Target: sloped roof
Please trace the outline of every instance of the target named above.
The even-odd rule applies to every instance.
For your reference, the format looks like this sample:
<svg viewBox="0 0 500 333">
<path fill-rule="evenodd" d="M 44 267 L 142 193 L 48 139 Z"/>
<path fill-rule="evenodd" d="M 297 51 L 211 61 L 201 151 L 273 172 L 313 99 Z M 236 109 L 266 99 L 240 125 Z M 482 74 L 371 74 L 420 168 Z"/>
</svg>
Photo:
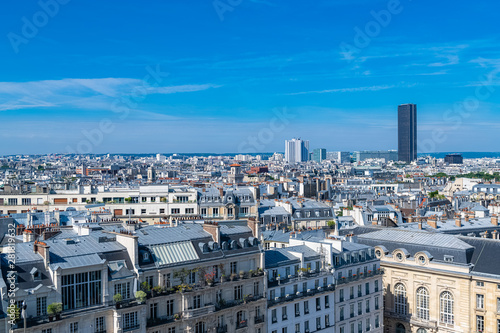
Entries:
<svg viewBox="0 0 500 333">
<path fill-rule="evenodd" d="M 181 242 L 171 243 L 155 245 L 149 247 L 153 255 L 155 262 L 157 266 L 161 266 L 190 261 L 196 260 L 200 259 L 191 241 L 183 241 Z"/>
</svg>

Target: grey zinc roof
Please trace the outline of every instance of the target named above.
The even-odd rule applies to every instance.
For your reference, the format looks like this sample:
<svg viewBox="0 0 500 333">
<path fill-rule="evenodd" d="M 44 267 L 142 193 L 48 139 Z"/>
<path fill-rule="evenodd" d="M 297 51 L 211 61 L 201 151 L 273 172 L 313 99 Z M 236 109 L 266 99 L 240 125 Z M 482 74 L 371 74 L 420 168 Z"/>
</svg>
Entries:
<svg viewBox="0 0 500 333">
<path fill-rule="evenodd" d="M 103 264 L 105 261 L 105 259 L 101 259 L 98 254 L 92 253 L 94 254 L 78 255 L 77 256 L 57 257 L 51 255 L 51 261 L 50 266 L 52 270 L 57 270 L 60 266 L 60 268 L 65 269 L 80 267 L 84 267 L 89 266 Z"/>
<path fill-rule="evenodd" d="M 151 246 L 150 249 L 153 254 L 157 266 L 161 266 L 183 262 L 198 260 L 199 258 L 193 245 L 190 241 L 183 241 L 174 243 L 164 244 Z"/>
<path fill-rule="evenodd" d="M 454 236 L 440 233 L 432 233 L 424 231 L 412 231 L 396 229 L 383 229 L 367 234 L 357 236 L 362 239 L 378 240 L 385 242 L 410 243 L 411 244 L 436 247 L 460 249 L 468 249 L 473 247 Z"/>
<path fill-rule="evenodd" d="M 150 226 L 140 229 L 136 234 L 139 238 L 139 243 L 146 246 L 149 245 L 161 244 L 173 242 L 185 241 L 205 238 L 207 237 L 211 237 L 209 233 L 205 232 L 202 225 L 188 223 L 190 224 L 183 224 L 176 227 L 161 228 L 163 227 Z"/>
</svg>

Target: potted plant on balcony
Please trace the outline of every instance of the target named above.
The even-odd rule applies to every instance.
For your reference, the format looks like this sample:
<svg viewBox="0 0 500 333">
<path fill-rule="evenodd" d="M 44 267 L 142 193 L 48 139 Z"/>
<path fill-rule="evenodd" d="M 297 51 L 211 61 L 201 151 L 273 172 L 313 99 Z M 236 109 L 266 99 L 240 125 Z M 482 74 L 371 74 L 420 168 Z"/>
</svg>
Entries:
<svg viewBox="0 0 500 333">
<path fill-rule="evenodd" d="M 154 295 L 159 295 L 163 292 L 163 288 L 160 286 L 156 286 L 152 288 L 152 297 L 156 296 Z"/>
<path fill-rule="evenodd" d="M 254 270 L 249 270 L 249 277 L 253 277 L 255 273 Z"/>
<path fill-rule="evenodd" d="M 135 293 L 135 296 L 139 304 L 141 304 L 145 302 L 147 298 L 147 294 L 144 291 L 140 290 Z"/>
<path fill-rule="evenodd" d="M 232 281 L 236 280 L 237 276 L 235 273 L 232 273 L 230 277 L 231 282 Z"/>
<path fill-rule="evenodd" d="M 113 300 L 115 303 L 116 310 L 117 309 L 119 309 L 121 305 L 121 303 L 123 299 L 122 295 L 118 293 L 113 296 Z"/>
<path fill-rule="evenodd" d="M 21 318 L 21 311 L 17 305 L 15 304 L 10 304 L 7 308 L 7 314 L 9 322 L 12 322 L 17 323 Z"/>
<path fill-rule="evenodd" d="M 145 282 L 142 282 L 140 287 L 142 291 L 146 293 L 150 291 L 151 289 L 151 287 L 147 281 L 143 281 Z"/>
<path fill-rule="evenodd" d="M 244 295 L 243 300 L 245 304 L 249 302 L 247 301 L 250 301 L 250 295 L 246 294 L 248 295 Z"/>
<path fill-rule="evenodd" d="M 245 277 L 245 273 L 242 269 L 239 273 L 240 278 L 243 279 Z"/>
<path fill-rule="evenodd" d="M 224 273 L 222 276 L 221 274 L 221 283 L 227 281 L 227 277 Z"/>
<path fill-rule="evenodd" d="M 49 316 L 49 321 L 51 316 L 53 321 L 54 317 L 55 317 L 56 320 L 60 319 L 60 315 L 62 311 L 62 303 L 58 303 L 56 302 L 48 305 L 47 310 L 47 312 Z"/>
</svg>

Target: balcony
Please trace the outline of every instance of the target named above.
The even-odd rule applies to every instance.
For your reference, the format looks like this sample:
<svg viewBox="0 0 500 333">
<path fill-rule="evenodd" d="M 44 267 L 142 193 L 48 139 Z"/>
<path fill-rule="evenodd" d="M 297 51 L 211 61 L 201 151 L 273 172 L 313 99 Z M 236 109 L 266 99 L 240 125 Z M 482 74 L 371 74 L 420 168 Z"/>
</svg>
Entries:
<svg viewBox="0 0 500 333">
<path fill-rule="evenodd" d="M 216 333 L 227 333 L 227 325 L 221 325 L 223 326 L 218 326 L 216 329 Z"/>
<path fill-rule="evenodd" d="M 211 304 L 195 309 L 189 309 L 182 312 L 182 317 L 186 319 L 190 319 L 206 315 L 215 311 L 215 305 Z"/>
<path fill-rule="evenodd" d="M 274 279 L 269 280 L 268 282 L 268 286 L 269 288 L 278 286 L 279 285 L 297 282 L 302 280 L 307 279 L 314 277 L 326 276 L 330 274 L 331 273 L 327 270 L 321 270 L 323 271 L 315 272 L 300 273 L 297 275 L 291 275 L 287 277 L 278 277 Z"/>
<path fill-rule="evenodd" d="M 248 325 L 248 321 L 246 320 L 242 320 L 236 324 L 236 329 L 246 328 Z"/>
<path fill-rule="evenodd" d="M 338 285 L 360 280 L 378 275 L 382 275 L 383 274 L 383 270 L 379 269 L 381 270 L 377 270 L 374 272 L 370 272 L 366 274 L 360 273 L 359 275 L 355 275 L 348 277 L 343 277 L 337 280 L 336 284 Z"/>
<path fill-rule="evenodd" d="M 276 296 L 274 300 L 268 300 L 268 306 L 273 306 L 273 305 L 285 302 L 289 302 L 298 299 L 308 297 L 315 295 L 320 294 L 327 292 L 334 291 L 335 289 L 335 285 L 330 284 L 329 286 L 325 287 L 319 287 L 315 289 L 310 289 L 306 291 L 308 292 L 297 292 L 296 294 L 288 295 L 285 297 L 277 297 Z"/>
<path fill-rule="evenodd" d="M 264 315 L 259 315 L 261 316 L 255 316 L 254 319 L 254 324 L 256 324 L 263 323 L 265 319 Z"/>
<path fill-rule="evenodd" d="M 245 299 L 247 300 L 238 300 L 224 301 L 218 302 L 216 306 L 215 305 L 215 310 L 218 311 L 243 304 L 246 303 L 262 300 L 265 298 L 262 296 L 251 296 L 247 298 Z"/>
<path fill-rule="evenodd" d="M 153 327 L 161 325 L 170 323 L 175 321 L 173 314 L 172 316 L 168 316 L 156 318 L 153 319 L 153 318 L 148 319 L 147 323 L 147 327 Z"/>
</svg>

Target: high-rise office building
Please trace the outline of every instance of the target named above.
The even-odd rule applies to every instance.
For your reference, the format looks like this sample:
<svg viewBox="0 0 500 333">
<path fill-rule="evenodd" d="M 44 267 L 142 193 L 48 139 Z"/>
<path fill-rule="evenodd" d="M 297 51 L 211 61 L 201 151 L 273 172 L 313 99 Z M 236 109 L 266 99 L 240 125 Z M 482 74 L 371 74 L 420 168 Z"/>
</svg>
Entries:
<svg viewBox="0 0 500 333">
<path fill-rule="evenodd" d="M 414 161 L 417 157 L 417 113 L 416 104 L 403 104 L 398 106 L 398 159 L 407 163 Z"/>
<path fill-rule="evenodd" d="M 324 160 L 326 159 L 326 149 L 322 148 L 317 148 L 313 150 L 312 159 L 314 161 L 318 163 L 320 163 Z"/>
<path fill-rule="evenodd" d="M 295 139 L 290 140 L 285 140 L 285 160 L 289 163 L 295 163 L 307 161 L 309 160 L 309 141 L 307 140 Z"/>
</svg>

